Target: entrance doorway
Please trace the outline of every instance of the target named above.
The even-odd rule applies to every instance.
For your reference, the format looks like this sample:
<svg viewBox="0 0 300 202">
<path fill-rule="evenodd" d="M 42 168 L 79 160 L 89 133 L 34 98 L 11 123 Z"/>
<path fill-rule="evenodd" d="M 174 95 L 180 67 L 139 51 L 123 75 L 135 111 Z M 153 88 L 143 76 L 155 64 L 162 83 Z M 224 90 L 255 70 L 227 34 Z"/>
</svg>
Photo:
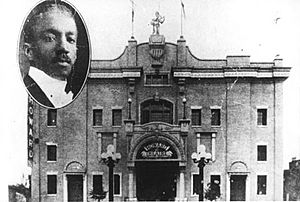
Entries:
<svg viewBox="0 0 300 202">
<path fill-rule="evenodd" d="M 67 182 L 68 198 L 68 202 L 82 202 L 83 200 L 83 176 L 81 175 L 67 175 L 67 179 L 68 183 Z"/>
<path fill-rule="evenodd" d="M 246 179 L 247 175 L 231 175 L 230 180 L 230 201 L 245 201 L 246 195 Z"/>
<path fill-rule="evenodd" d="M 174 201 L 176 196 L 176 186 L 177 178 L 179 170 L 178 162 L 149 161 L 147 162 L 136 162 L 136 187 L 137 199 L 140 201 Z"/>
</svg>

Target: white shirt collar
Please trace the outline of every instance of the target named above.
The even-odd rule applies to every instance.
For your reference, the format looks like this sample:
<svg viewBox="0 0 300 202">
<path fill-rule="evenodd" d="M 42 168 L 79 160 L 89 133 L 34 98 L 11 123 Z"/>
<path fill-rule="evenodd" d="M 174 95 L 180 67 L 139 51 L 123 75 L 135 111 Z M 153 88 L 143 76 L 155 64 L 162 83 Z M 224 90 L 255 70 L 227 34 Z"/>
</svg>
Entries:
<svg viewBox="0 0 300 202">
<path fill-rule="evenodd" d="M 72 100 L 73 94 L 71 91 L 67 94 L 65 91 L 65 86 L 66 88 L 67 81 L 63 81 L 55 79 L 51 77 L 42 71 L 36 68 L 31 66 L 28 73 L 31 78 L 36 82 L 46 95 L 48 99 L 52 102 L 55 107 L 62 107 L 71 102 Z"/>
</svg>

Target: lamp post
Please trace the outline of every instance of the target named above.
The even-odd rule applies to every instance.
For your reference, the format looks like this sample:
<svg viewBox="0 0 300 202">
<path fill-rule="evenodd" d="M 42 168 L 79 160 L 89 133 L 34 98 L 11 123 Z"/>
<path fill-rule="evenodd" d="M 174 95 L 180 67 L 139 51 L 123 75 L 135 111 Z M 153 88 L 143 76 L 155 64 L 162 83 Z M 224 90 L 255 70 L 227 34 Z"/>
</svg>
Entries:
<svg viewBox="0 0 300 202">
<path fill-rule="evenodd" d="M 114 145 L 111 144 L 107 146 L 107 152 L 101 154 L 101 158 L 102 162 L 104 162 L 109 168 L 109 201 L 113 201 L 113 187 L 114 189 L 113 182 L 113 168 L 115 165 L 121 158 L 121 154 L 119 153 L 115 153 L 115 149 Z"/>
<path fill-rule="evenodd" d="M 187 101 L 185 97 L 182 99 L 183 105 L 183 119 L 186 119 L 186 101 Z"/>
<path fill-rule="evenodd" d="M 199 194 L 199 201 L 203 201 L 203 185 L 204 175 L 203 171 L 205 166 L 211 159 L 211 153 L 206 153 L 205 151 L 205 147 L 204 145 L 200 145 L 199 148 L 199 152 L 194 152 L 191 156 L 192 160 L 193 158 L 194 163 L 197 163 L 199 168 L 200 187 Z"/>
<path fill-rule="evenodd" d="M 128 98 L 128 119 L 131 120 L 131 107 L 132 99 L 130 98 Z"/>
</svg>

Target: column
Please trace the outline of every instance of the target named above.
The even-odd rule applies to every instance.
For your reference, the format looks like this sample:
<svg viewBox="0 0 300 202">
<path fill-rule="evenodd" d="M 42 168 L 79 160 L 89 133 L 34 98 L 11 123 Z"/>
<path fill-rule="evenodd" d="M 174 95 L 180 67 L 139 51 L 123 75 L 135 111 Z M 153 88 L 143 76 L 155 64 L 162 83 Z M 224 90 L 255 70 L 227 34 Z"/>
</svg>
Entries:
<svg viewBox="0 0 300 202">
<path fill-rule="evenodd" d="M 215 153 L 216 150 L 216 146 L 215 148 L 216 144 L 216 133 L 212 133 L 212 161 L 215 161 L 216 157 L 215 155 L 216 151 Z"/>
<path fill-rule="evenodd" d="M 251 192 L 250 188 L 251 190 L 250 183 L 250 175 L 247 175 L 246 178 L 246 195 L 245 199 L 246 201 L 250 201 L 250 192 L 251 194 L 250 190 Z"/>
<path fill-rule="evenodd" d="M 184 201 L 185 195 L 185 183 L 184 174 L 183 170 L 180 171 L 179 182 L 179 200 Z"/>
<path fill-rule="evenodd" d="M 102 146 L 102 134 L 99 132 L 97 132 L 98 147 L 98 160 L 100 161 L 101 160 Z"/>
<path fill-rule="evenodd" d="M 200 133 L 198 133 L 196 134 L 197 140 L 197 153 L 201 152 L 200 151 L 200 143 L 201 145 L 200 138 L 201 137 Z"/>
<path fill-rule="evenodd" d="M 67 175 L 65 174 L 63 174 L 63 201 L 66 202 L 68 201 L 68 197 L 67 184 Z"/>
<path fill-rule="evenodd" d="M 117 151 L 117 133 L 113 133 L 113 144 L 115 148 L 115 151 Z"/>
<path fill-rule="evenodd" d="M 129 193 L 128 192 L 129 200 L 130 201 L 132 201 L 134 196 L 133 195 L 133 172 L 130 168 L 128 176 L 129 180 L 128 178 L 129 185 L 128 189 Z"/>
<path fill-rule="evenodd" d="M 85 175 L 83 175 L 83 202 L 86 202 L 87 200 L 87 176 Z"/>
<path fill-rule="evenodd" d="M 226 197 L 225 201 L 230 201 L 230 176 L 228 173 L 226 176 L 227 180 L 226 178 L 226 185 L 225 190 L 226 194 L 225 199 Z"/>
</svg>

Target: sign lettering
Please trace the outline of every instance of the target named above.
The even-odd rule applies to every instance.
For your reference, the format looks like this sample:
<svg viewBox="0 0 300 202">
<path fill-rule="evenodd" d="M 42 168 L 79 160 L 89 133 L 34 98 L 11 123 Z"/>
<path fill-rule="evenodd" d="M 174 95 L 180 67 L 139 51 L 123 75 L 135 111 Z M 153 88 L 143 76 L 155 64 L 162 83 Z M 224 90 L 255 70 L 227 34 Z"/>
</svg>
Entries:
<svg viewBox="0 0 300 202">
<path fill-rule="evenodd" d="M 177 158 L 175 152 L 170 145 L 167 144 L 169 143 L 159 142 L 151 142 L 141 147 L 141 148 L 138 153 L 138 157 L 136 158 L 143 159 L 173 159 Z"/>
<path fill-rule="evenodd" d="M 28 165 L 32 165 L 33 157 L 33 103 L 34 103 L 31 97 L 29 95 L 28 100 L 28 113 L 27 130 L 27 137 L 28 145 L 27 143 L 28 155 Z"/>
</svg>

